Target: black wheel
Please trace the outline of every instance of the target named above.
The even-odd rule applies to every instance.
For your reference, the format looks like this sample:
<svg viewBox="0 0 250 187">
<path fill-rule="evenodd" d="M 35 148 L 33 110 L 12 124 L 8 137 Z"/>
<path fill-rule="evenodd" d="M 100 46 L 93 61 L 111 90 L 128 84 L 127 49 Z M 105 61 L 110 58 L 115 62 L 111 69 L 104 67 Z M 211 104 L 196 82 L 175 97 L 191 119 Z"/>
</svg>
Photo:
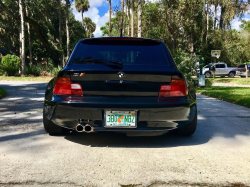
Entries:
<svg viewBox="0 0 250 187">
<path fill-rule="evenodd" d="M 194 118 L 192 122 L 191 122 L 187 125 L 179 129 L 177 129 L 175 130 L 177 135 L 182 136 L 191 136 L 196 131 L 197 123 L 197 108 L 196 111 L 195 116 Z"/>
<path fill-rule="evenodd" d="M 55 124 L 51 121 L 47 119 L 47 116 L 46 118 L 44 111 L 43 113 L 43 122 L 45 131 L 51 135 L 61 135 L 69 133 L 69 130 L 61 127 Z"/>
<path fill-rule="evenodd" d="M 233 78 L 235 76 L 235 72 L 229 72 L 229 73 L 228 77 Z"/>
<path fill-rule="evenodd" d="M 245 78 L 245 76 L 240 76 L 241 78 Z"/>
<path fill-rule="evenodd" d="M 205 76 L 206 78 L 210 78 L 211 77 L 211 73 L 209 72 L 205 72 Z"/>
</svg>

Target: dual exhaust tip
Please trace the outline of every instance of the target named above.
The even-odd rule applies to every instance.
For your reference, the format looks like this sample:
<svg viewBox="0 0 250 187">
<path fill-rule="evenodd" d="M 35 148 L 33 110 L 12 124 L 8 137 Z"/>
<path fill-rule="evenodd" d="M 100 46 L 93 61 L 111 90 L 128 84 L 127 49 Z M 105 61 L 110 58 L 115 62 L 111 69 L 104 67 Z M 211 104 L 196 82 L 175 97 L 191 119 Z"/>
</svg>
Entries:
<svg viewBox="0 0 250 187">
<path fill-rule="evenodd" d="M 84 124 L 78 124 L 75 129 L 76 129 L 77 132 L 84 132 L 89 133 L 94 132 L 94 128 L 90 125 L 88 124 L 82 125 Z"/>
</svg>

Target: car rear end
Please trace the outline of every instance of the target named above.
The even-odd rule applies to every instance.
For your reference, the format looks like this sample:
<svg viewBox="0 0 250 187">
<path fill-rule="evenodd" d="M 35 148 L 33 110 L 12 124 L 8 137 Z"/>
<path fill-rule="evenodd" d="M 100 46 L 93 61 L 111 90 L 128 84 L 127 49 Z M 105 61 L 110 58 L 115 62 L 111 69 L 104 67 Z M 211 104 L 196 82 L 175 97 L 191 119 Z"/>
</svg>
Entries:
<svg viewBox="0 0 250 187">
<path fill-rule="evenodd" d="M 246 71 L 248 75 L 249 78 L 250 74 L 250 64 L 242 64 L 239 66 L 238 67 L 236 70 L 236 75 L 243 77 L 246 77 Z M 247 70 L 246 68 L 247 65 Z"/>
<path fill-rule="evenodd" d="M 45 96 L 45 100 L 44 113 L 47 119 L 60 127 L 81 132 L 115 131 L 125 133 L 128 135 L 160 135 L 172 130 L 184 127 L 192 122 L 197 117 L 196 98 L 194 90 L 188 85 L 183 75 L 177 68 L 166 46 L 161 42 L 156 40 L 132 38 L 98 38 L 92 39 L 81 40 L 76 46 L 66 66 L 48 85 Z"/>
</svg>

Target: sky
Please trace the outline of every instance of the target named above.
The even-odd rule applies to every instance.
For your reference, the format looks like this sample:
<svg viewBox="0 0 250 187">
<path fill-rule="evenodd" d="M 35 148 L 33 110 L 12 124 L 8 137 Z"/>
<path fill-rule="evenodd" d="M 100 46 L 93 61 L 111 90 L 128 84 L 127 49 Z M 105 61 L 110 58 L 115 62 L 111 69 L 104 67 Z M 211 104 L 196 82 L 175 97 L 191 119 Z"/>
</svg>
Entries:
<svg viewBox="0 0 250 187">
<path fill-rule="evenodd" d="M 96 31 L 94 32 L 94 36 L 96 37 L 100 37 L 102 34 L 100 27 L 104 26 L 107 21 L 108 23 L 109 17 L 109 6 L 108 1 L 104 0 L 89 0 L 90 7 L 88 11 L 84 13 L 84 17 L 90 17 L 95 24 L 96 22 Z M 241 22 L 242 21 L 237 18 L 236 18 L 231 22 L 232 26 L 232 29 L 235 29 L 240 30 L 240 26 Z M 72 8 L 74 9 L 73 12 L 75 16 L 76 20 L 82 21 L 81 20 L 81 13 L 78 13 L 75 8 L 75 6 L 73 3 Z M 244 19 L 248 21 L 250 20 L 250 12 L 249 12 L 241 19 Z M 118 3 L 118 0 L 115 0 L 111 2 L 114 4 L 112 6 Z M 157 1 L 155 0 L 150 0 L 153 1 Z"/>
</svg>

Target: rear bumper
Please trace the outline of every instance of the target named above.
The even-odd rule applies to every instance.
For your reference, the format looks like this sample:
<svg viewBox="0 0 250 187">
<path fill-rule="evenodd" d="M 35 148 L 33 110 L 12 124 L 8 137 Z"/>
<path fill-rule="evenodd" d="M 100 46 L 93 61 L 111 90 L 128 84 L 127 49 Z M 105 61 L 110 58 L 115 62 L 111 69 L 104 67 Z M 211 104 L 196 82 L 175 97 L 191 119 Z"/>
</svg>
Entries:
<svg viewBox="0 0 250 187">
<path fill-rule="evenodd" d="M 52 101 L 45 101 L 44 111 L 47 118 L 57 125 L 66 128 L 74 130 L 80 120 L 83 124 L 88 124 L 94 127 L 94 131 L 100 131 L 131 132 L 164 132 L 185 126 L 192 121 L 197 114 L 196 111 L 196 102 L 191 103 L 187 97 L 181 98 L 167 99 L 163 101 L 157 101 L 157 98 L 150 97 L 140 98 L 134 98 L 123 100 L 119 100 L 122 98 L 113 98 L 109 100 L 108 98 L 85 98 L 85 100 L 81 102 L 76 102 L 62 101 L 61 98 L 54 97 Z M 104 128 L 104 110 L 123 111 L 128 111 L 137 110 L 137 128 Z"/>
<path fill-rule="evenodd" d="M 241 76 L 246 76 L 246 72 L 238 71 L 236 71 L 236 75 Z M 250 71 L 248 71 L 248 78 L 250 75 Z"/>
</svg>

